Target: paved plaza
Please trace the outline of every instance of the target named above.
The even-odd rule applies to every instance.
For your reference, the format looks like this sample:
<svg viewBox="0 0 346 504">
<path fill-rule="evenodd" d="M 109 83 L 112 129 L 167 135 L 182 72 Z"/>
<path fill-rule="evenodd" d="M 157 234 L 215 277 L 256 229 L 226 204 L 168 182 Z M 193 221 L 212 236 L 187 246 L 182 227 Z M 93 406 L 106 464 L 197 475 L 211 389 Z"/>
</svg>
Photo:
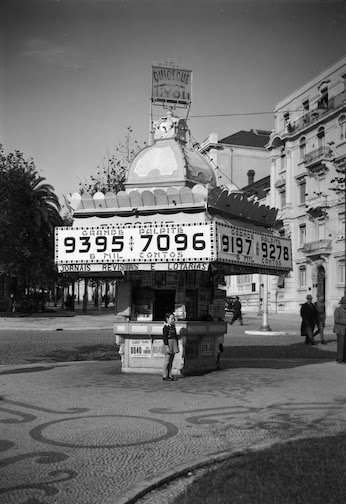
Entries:
<svg viewBox="0 0 346 504">
<path fill-rule="evenodd" d="M 235 452 L 301 437 L 322 436 L 344 431 L 346 417 L 345 366 L 336 364 L 333 356 L 336 347 L 330 319 L 327 324 L 327 350 L 318 345 L 308 350 L 315 353 L 302 358 L 250 358 L 232 357 L 231 350 L 223 360 L 222 370 L 203 375 L 181 378 L 175 382 L 164 382 L 158 375 L 126 375 L 121 373 L 119 360 L 104 361 L 16 364 L 0 366 L 1 383 L 0 412 L 0 459 L 1 475 L 0 502 L 6 504 L 130 504 L 160 483 L 208 462 L 230 456 Z M 20 329 L 24 338 L 27 331 L 50 330 L 110 330 L 113 316 L 105 315 L 101 317 L 86 316 L 46 318 L 1 319 L 0 339 L 23 323 Z M 273 346 L 279 336 L 247 335 L 245 331 L 254 329 L 260 322 L 252 315 L 244 327 L 234 325 L 226 338 L 226 348 L 241 348 L 254 338 L 272 338 Z M 303 338 L 297 336 L 298 321 L 278 316 L 270 322 L 288 332 L 286 344 L 304 348 Z M 330 352 L 321 359 L 321 351 Z M 155 502 L 155 495 L 146 502 Z"/>
</svg>

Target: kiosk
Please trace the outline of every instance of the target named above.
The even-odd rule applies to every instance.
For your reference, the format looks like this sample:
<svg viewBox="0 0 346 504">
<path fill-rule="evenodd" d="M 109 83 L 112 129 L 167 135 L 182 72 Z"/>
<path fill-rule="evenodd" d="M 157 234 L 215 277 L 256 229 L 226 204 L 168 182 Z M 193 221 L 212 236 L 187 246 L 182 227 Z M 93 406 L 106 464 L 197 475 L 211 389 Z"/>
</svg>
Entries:
<svg viewBox="0 0 346 504">
<path fill-rule="evenodd" d="M 214 168 L 203 155 L 186 144 L 186 122 L 168 111 L 167 115 L 154 124 L 154 144 L 140 151 L 130 164 L 124 190 L 117 193 L 74 194 L 71 202 L 75 208 L 73 226 L 56 229 L 56 262 L 59 272 L 72 273 L 81 277 L 117 278 L 114 327 L 123 373 L 161 373 L 164 359 L 162 333 L 165 312 L 175 312 L 180 351 L 174 359 L 172 374 L 180 375 L 210 371 L 219 368 L 224 335 L 227 331 L 225 317 L 225 275 L 252 273 L 286 275 L 291 269 L 291 243 L 273 231 L 277 210 L 250 201 L 243 195 L 218 186 Z"/>
</svg>

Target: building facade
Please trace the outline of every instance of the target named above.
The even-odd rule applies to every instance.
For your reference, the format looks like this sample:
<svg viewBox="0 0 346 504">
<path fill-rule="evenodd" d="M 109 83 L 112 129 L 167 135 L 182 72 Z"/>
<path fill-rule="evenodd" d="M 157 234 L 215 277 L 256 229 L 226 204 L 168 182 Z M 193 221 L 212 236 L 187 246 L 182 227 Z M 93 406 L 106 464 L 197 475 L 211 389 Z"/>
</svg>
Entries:
<svg viewBox="0 0 346 504">
<path fill-rule="evenodd" d="M 219 185 L 227 187 L 232 192 L 249 193 L 249 200 L 261 200 L 265 205 L 269 204 L 264 199 L 268 194 L 270 183 L 270 172 L 269 161 L 270 153 L 266 147 L 270 137 L 270 131 L 252 129 L 248 131 L 241 130 L 218 141 L 217 133 L 212 133 L 205 141 L 200 144 L 199 151 L 206 155 L 212 162 L 215 167 Z M 228 296 L 240 296 L 244 309 L 261 312 L 261 294 L 262 288 L 261 275 L 253 274 L 227 276 L 225 289 Z"/>
<path fill-rule="evenodd" d="M 327 314 L 332 314 L 344 292 L 345 286 L 345 186 L 336 183 L 335 179 L 338 175 L 337 168 L 346 168 L 346 57 L 344 57 L 300 88 L 278 103 L 275 110 L 275 125 L 267 146 L 270 153 L 270 188 L 268 204 L 279 209 L 278 217 L 283 225 L 281 232 L 292 239 L 293 269 L 288 279 L 281 280 L 271 276 L 269 281 L 270 299 L 270 311 L 299 312 L 299 305 L 304 302 L 307 294 L 311 294 L 315 300 L 318 294 L 325 295 Z"/>
<path fill-rule="evenodd" d="M 226 186 L 231 190 L 236 190 L 245 186 L 270 174 L 269 166 L 268 162 L 270 154 L 266 148 L 270 135 L 269 131 L 252 129 L 249 131 L 239 131 L 218 141 L 217 133 L 213 133 L 204 141 L 200 144 L 199 149 L 201 153 L 206 154 L 216 168 L 219 186 Z"/>
</svg>

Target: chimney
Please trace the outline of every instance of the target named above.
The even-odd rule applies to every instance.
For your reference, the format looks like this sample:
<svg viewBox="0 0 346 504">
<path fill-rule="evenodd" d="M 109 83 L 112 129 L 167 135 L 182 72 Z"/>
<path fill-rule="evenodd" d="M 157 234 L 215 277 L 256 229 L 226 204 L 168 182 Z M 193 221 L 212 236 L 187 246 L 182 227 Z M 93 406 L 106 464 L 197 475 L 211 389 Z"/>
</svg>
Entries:
<svg viewBox="0 0 346 504">
<path fill-rule="evenodd" d="M 248 185 L 253 184 L 254 182 L 255 172 L 254 170 L 250 170 L 247 172 L 248 180 Z"/>
</svg>

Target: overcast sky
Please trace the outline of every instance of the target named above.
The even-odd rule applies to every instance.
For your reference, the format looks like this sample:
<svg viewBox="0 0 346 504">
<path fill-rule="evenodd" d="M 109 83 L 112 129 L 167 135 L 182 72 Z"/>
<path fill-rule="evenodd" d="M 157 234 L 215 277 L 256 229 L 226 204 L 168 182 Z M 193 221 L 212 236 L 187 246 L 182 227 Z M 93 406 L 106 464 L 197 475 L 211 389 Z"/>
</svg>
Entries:
<svg viewBox="0 0 346 504">
<path fill-rule="evenodd" d="M 76 192 L 80 180 L 95 172 L 103 157 L 124 139 L 127 126 L 132 126 L 135 138 L 140 143 L 148 140 L 151 67 L 153 63 L 170 60 L 193 71 L 193 90 L 189 126 L 196 141 L 201 142 L 212 132 L 217 132 L 220 139 L 242 129 L 258 128 L 272 130 L 273 114 L 260 113 L 273 111 L 276 103 L 346 54 L 346 0 L 29 0 L 3 0 L 1 17 L 3 40 L 0 49 L 1 66 L 0 95 L 0 139 L 7 153 L 20 149 L 27 158 L 32 157 L 38 169 L 59 195 Z M 218 114 L 244 114 L 218 118 Z M 164 111 L 155 107 L 156 114 L 164 115 Z M 199 115 L 215 115 L 206 118 Z M 178 115 L 186 113 L 180 109 Z"/>
</svg>

